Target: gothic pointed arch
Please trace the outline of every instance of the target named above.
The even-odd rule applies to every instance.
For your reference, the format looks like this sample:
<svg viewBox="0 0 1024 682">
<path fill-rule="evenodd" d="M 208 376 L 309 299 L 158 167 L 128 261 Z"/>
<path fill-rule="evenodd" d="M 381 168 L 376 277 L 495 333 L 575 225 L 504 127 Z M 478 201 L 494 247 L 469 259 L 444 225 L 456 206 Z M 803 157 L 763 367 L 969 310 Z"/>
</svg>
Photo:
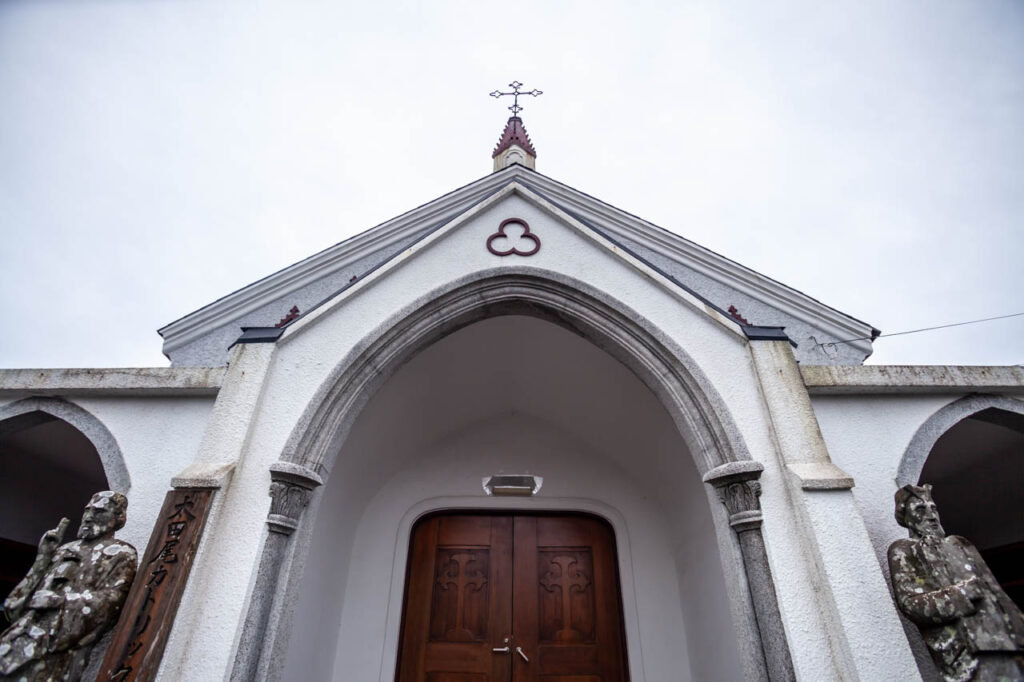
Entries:
<svg viewBox="0 0 1024 682">
<path fill-rule="evenodd" d="M 707 484 L 748 488 L 756 494 L 742 512 L 750 515 L 749 531 L 760 543 L 761 551 L 742 551 L 747 574 L 765 579 L 733 578 L 740 610 L 740 641 L 750 642 L 744 664 L 756 676 L 791 680 L 793 672 L 774 587 L 761 539 L 756 479 L 763 468 L 750 455 L 723 399 L 692 357 L 681 346 L 615 298 L 571 278 L 550 271 L 497 269 L 468 275 L 426 295 L 389 318 L 338 362 L 309 403 L 290 435 L 278 461 L 271 466 L 271 509 L 267 521 L 268 531 L 241 638 L 259 645 L 239 647 L 230 679 L 241 680 L 280 671 L 292 624 L 291 607 L 297 598 L 302 568 L 308 554 L 321 498 L 313 495 L 330 477 L 340 452 L 362 411 L 379 390 L 408 361 L 429 346 L 466 327 L 489 318 L 512 315 L 539 318 L 578 335 L 624 365 L 660 402 L 680 439 L 679 457 L 691 457 L 695 469 Z M 738 557 L 741 551 L 738 543 L 731 549 Z M 303 512 L 312 499 L 311 513 Z"/>
<path fill-rule="evenodd" d="M 536 274 L 501 274 L 490 272 L 456 281 L 445 293 L 427 295 L 413 311 L 398 313 L 340 362 L 319 390 L 291 435 L 280 460 L 325 475 L 360 411 L 373 394 L 405 361 L 436 341 L 472 323 L 493 316 L 515 314 L 535 316 L 564 327 L 590 341 L 629 368 L 656 395 L 671 415 L 701 474 L 727 463 L 752 460 L 721 398 L 695 362 L 682 348 L 612 297 L 562 276 L 543 277 Z"/>
</svg>

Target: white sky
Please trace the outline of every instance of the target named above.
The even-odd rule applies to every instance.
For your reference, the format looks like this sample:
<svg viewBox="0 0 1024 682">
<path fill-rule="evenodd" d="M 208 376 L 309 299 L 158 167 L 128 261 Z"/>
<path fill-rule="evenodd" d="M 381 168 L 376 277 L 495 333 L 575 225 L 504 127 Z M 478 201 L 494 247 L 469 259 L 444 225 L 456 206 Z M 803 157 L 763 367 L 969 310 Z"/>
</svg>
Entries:
<svg viewBox="0 0 1024 682">
<path fill-rule="evenodd" d="M 539 154 L 537 170 L 673 231 L 889 332 L 1024 311 L 1024 4 L 1017 0 L 830 2 L 468 2 L 388 3 L 161 0 L 5 0 L 0 12 L 0 367 L 166 365 L 156 328 L 282 267 L 490 172 L 490 154 L 509 112 L 486 94 L 516 79 L 546 94 L 526 102 L 523 117 Z M 871 363 L 1016 364 L 1024 362 L 1024 316 L 1008 320 L 877 341 Z"/>
</svg>

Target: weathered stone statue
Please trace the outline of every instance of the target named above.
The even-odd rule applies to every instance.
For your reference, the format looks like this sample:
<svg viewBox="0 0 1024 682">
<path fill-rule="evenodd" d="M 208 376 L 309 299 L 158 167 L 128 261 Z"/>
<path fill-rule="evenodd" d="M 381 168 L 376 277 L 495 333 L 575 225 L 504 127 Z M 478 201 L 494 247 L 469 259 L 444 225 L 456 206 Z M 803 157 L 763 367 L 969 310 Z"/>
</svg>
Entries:
<svg viewBox="0 0 1024 682">
<path fill-rule="evenodd" d="M 0 637 L 0 679 L 33 682 L 76 682 L 81 678 L 93 646 L 115 623 L 136 572 L 137 554 L 134 547 L 112 536 L 125 524 L 127 500 L 121 493 L 106 491 L 93 495 L 84 512 L 77 540 L 60 545 L 69 522 L 63 518 L 57 528 L 46 532 L 40 541 L 37 557 L 26 577 L 17 585 L 2 606 L 12 624 Z"/>
<path fill-rule="evenodd" d="M 919 627 L 933 659 L 948 682 L 1024 681 L 1024 616 L 1002 589 L 974 546 L 962 536 L 945 536 L 931 492 L 931 486 L 907 485 L 896 492 L 895 516 L 898 523 L 910 530 L 910 538 L 893 542 L 888 551 L 888 559 L 895 596 L 901 611 Z"/>
</svg>

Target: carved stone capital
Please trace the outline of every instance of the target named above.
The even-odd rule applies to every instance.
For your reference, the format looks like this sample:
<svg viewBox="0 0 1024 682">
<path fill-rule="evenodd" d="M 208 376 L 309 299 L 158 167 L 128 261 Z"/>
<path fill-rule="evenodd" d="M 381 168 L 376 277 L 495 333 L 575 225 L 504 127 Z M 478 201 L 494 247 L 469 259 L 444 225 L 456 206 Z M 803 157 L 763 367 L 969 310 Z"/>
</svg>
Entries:
<svg viewBox="0 0 1024 682">
<path fill-rule="evenodd" d="M 270 512 L 266 521 L 271 532 L 289 535 L 297 528 L 302 514 L 310 499 L 314 489 L 323 483 L 322 478 L 311 469 L 288 462 L 278 462 L 270 466 L 272 481 L 269 492 L 272 499 Z"/>
<path fill-rule="evenodd" d="M 719 496 L 729 513 L 730 526 L 738 533 L 759 528 L 762 523 L 762 515 L 759 500 L 761 493 L 761 486 L 758 480 L 764 468 L 760 463 L 751 461 L 728 463 L 715 468 L 705 474 L 702 480 L 716 488 Z"/>
<path fill-rule="evenodd" d="M 730 513 L 730 526 L 737 532 L 761 527 L 762 522 L 762 515 L 759 502 L 761 491 L 760 483 L 755 480 L 749 480 L 730 483 L 718 488 L 719 497 Z"/>
</svg>

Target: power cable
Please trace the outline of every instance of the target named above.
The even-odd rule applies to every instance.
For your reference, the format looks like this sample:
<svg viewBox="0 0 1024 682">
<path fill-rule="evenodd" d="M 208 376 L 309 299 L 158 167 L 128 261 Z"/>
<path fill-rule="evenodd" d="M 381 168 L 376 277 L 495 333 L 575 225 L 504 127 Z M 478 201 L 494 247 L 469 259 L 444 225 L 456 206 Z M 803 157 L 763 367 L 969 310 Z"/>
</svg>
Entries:
<svg viewBox="0 0 1024 682">
<path fill-rule="evenodd" d="M 1024 315 L 1024 312 L 1017 313 L 949 324 L 893 333 L 879 334 L 875 339 L 916 333 L 967 325 L 990 321 L 1010 318 Z M 830 341 L 817 343 L 816 346 L 834 345 L 850 343 L 862 340 L 874 340 L 870 336 L 838 341 Z"/>
</svg>

